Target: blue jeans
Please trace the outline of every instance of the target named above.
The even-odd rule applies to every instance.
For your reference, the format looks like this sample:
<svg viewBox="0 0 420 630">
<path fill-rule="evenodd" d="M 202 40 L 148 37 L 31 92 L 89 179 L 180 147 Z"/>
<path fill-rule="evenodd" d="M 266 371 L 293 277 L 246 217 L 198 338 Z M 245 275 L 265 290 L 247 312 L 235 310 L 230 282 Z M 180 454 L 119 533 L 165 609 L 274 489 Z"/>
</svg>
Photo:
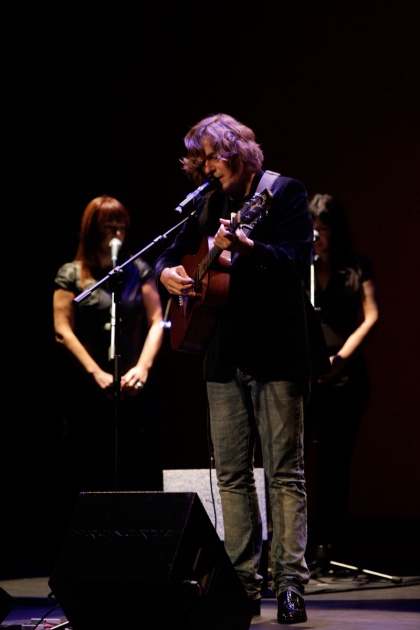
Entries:
<svg viewBox="0 0 420 630">
<path fill-rule="evenodd" d="M 215 464 L 224 523 L 224 544 L 228 555 L 249 597 L 254 600 L 260 596 L 262 577 L 258 572 L 262 549 L 262 524 L 253 469 L 257 430 L 260 436 L 263 464 L 267 483 L 272 520 L 271 561 L 272 589 L 276 597 L 287 588 L 302 595 L 310 576 L 305 557 L 307 538 L 307 500 L 304 470 L 303 424 L 309 389 L 309 384 L 306 391 L 299 383 L 287 381 L 260 382 L 238 371 L 236 378 L 226 383 L 207 382 L 211 436 L 214 450 Z"/>
</svg>

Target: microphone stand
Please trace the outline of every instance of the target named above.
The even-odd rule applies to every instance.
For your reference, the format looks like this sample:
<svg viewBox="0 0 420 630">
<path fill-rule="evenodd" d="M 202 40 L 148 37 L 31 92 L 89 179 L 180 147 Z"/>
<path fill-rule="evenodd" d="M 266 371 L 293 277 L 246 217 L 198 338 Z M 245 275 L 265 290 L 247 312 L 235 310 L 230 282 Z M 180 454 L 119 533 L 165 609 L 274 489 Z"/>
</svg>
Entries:
<svg viewBox="0 0 420 630">
<path fill-rule="evenodd" d="M 115 273 L 109 283 L 112 292 L 111 299 L 111 316 L 110 321 L 111 331 L 111 340 L 108 357 L 109 361 L 113 361 L 113 391 L 114 409 L 115 431 L 115 452 L 114 456 L 115 468 L 114 474 L 115 484 L 115 489 L 119 490 L 119 441 L 121 389 L 121 356 L 119 353 L 119 341 L 120 329 L 119 330 L 120 317 L 119 312 L 120 310 L 122 291 L 124 287 L 124 278 L 121 271 L 116 264 L 116 257 L 112 256 L 112 261 L 113 269 Z"/>
<path fill-rule="evenodd" d="M 80 303 L 100 286 L 108 281 L 112 294 L 111 317 L 111 344 L 109 350 L 109 359 L 114 360 L 113 387 L 114 413 L 115 423 L 115 490 L 119 490 L 119 443 L 121 386 L 121 357 L 119 354 L 119 338 L 120 310 L 122 290 L 124 286 L 124 280 L 123 271 L 126 266 L 130 264 L 136 259 L 161 241 L 166 239 L 175 230 L 180 228 L 189 218 L 198 215 L 195 209 L 190 214 L 167 231 L 154 239 L 147 245 L 126 261 L 120 265 L 114 265 L 113 269 L 100 280 L 91 287 L 83 292 L 72 301 L 76 303 Z M 165 318 L 162 324 L 162 328 L 169 328 L 171 323 L 167 321 L 169 310 L 168 307 L 165 312 Z"/>
<path fill-rule="evenodd" d="M 314 249 L 312 248 L 311 256 L 310 273 L 310 298 L 311 302 L 315 309 L 315 272 L 314 268 L 315 256 Z"/>
<path fill-rule="evenodd" d="M 312 245 L 311 252 L 310 275 L 310 300 L 316 311 L 315 299 L 315 261 L 317 257 L 315 251 L 314 245 Z M 315 242 L 319 237 L 319 233 L 316 231 L 314 231 L 314 235 L 313 242 Z"/>
</svg>

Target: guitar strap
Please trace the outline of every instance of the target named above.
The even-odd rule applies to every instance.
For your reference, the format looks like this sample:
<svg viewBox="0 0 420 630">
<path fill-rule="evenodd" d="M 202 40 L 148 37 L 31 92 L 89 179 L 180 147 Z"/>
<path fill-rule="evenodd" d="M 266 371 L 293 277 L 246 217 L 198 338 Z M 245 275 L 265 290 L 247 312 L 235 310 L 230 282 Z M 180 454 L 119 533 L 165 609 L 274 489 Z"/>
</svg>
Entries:
<svg viewBox="0 0 420 630">
<path fill-rule="evenodd" d="M 266 170 L 263 175 L 256 189 L 256 194 L 261 192 L 266 189 L 271 189 L 271 187 L 275 180 L 276 179 L 280 176 L 280 173 L 269 170 Z"/>
<path fill-rule="evenodd" d="M 255 196 L 260 193 L 267 189 L 271 189 L 271 187 L 276 179 L 280 176 L 280 173 L 269 170 L 266 170 L 261 178 L 260 182 L 258 184 L 255 192 Z M 238 255 L 236 252 L 231 258 L 231 265 L 234 263 Z"/>
</svg>

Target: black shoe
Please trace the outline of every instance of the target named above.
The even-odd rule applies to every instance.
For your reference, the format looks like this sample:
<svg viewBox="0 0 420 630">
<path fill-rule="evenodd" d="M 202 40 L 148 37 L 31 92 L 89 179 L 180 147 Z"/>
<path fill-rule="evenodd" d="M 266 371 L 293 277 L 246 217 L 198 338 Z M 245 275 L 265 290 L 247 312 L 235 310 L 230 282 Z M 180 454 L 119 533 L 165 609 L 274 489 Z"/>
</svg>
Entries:
<svg viewBox="0 0 420 630">
<path fill-rule="evenodd" d="M 277 619 L 278 623 L 293 624 L 307 621 L 307 617 L 304 600 L 302 596 L 290 590 L 286 590 L 277 597 L 278 609 Z"/>
</svg>

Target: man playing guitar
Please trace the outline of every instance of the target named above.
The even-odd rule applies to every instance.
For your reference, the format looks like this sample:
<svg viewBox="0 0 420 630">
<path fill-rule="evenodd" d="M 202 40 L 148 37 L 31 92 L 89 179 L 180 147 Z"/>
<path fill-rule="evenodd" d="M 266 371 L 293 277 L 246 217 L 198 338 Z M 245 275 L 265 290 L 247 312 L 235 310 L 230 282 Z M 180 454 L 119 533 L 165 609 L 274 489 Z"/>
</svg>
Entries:
<svg viewBox="0 0 420 630">
<path fill-rule="evenodd" d="M 262 544 L 262 525 L 254 473 L 254 456 L 258 431 L 269 496 L 272 519 L 271 561 L 272 585 L 278 604 L 277 622 L 290 624 L 306 621 L 304 590 L 310 576 L 305 558 L 307 539 L 307 505 L 303 450 L 303 426 L 311 379 L 330 370 L 324 339 L 318 320 L 303 285 L 309 269 L 313 240 L 313 230 L 306 190 L 298 180 L 276 174 L 269 187 L 270 195 L 264 187 L 263 152 L 250 128 L 226 114 L 216 114 L 199 121 L 185 136 L 186 157 L 181 160 L 183 169 L 197 186 L 211 177 L 218 185 L 197 200 L 196 210 L 185 223 L 173 242 L 155 261 L 155 275 L 172 300 L 181 320 L 183 315 L 186 323 L 195 303 L 199 303 L 212 281 L 208 274 L 213 262 L 200 272 L 202 261 L 215 246 L 214 268 L 220 264 L 221 275 L 229 277 L 224 286 L 228 294 L 211 311 L 208 321 L 211 331 L 202 347 L 184 347 L 179 341 L 179 349 L 202 352 L 215 465 L 222 506 L 225 548 L 250 600 L 255 616 L 260 612 L 262 577 L 259 572 Z M 256 211 L 249 222 L 241 218 L 254 207 Z M 202 322 L 195 332 L 205 327 Z"/>
</svg>

